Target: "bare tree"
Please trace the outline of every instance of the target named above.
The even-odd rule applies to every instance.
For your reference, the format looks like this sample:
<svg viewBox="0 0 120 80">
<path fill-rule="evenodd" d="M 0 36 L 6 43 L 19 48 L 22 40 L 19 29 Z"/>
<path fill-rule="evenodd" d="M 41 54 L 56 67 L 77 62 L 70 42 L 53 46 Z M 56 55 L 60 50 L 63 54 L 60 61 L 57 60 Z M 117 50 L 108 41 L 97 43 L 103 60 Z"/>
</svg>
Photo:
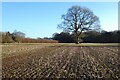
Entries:
<svg viewBox="0 0 120 80">
<path fill-rule="evenodd" d="M 63 19 L 62 23 L 57 26 L 60 28 L 62 28 L 66 31 L 73 32 L 75 34 L 76 42 L 77 43 L 81 42 L 80 41 L 82 32 L 84 32 L 90 30 L 94 30 L 92 29 L 97 30 L 100 28 L 99 19 L 94 13 L 93 15 L 93 12 L 89 9 L 84 7 L 76 6 L 72 6 L 69 10 L 68 8 L 68 12 L 66 14 L 62 15 L 62 19 Z"/>
<path fill-rule="evenodd" d="M 15 42 L 22 42 L 22 39 L 25 38 L 25 33 L 15 30 L 12 34 L 12 37 Z"/>
</svg>

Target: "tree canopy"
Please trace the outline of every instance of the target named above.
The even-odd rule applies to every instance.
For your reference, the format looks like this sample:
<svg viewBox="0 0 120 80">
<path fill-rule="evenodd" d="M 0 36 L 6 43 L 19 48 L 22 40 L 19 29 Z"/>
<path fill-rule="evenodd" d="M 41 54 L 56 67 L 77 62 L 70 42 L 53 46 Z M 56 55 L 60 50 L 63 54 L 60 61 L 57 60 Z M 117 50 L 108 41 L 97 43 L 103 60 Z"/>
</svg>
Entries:
<svg viewBox="0 0 120 80">
<path fill-rule="evenodd" d="M 63 19 L 62 23 L 58 25 L 58 27 L 63 29 L 64 31 L 73 32 L 75 34 L 76 42 L 77 43 L 79 43 L 81 36 L 82 32 L 84 32 L 90 30 L 99 30 L 100 29 L 100 25 L 99 18 L 89 9 L 84 7 L 76 6 L 71 6 L 73 7 L 69 8 L 67 13 L 63 15 L 62 14 L 62 19 Z"/>
</svg>

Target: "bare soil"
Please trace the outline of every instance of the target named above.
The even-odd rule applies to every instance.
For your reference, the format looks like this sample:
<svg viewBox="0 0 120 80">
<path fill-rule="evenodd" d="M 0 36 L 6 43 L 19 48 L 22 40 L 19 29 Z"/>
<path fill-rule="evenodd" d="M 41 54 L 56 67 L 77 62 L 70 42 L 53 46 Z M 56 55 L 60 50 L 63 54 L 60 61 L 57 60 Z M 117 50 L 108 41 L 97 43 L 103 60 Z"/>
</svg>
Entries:
<svg viewBox="0 0 120 80">
<path fill-rule="evenodd" d="M 70 46 L 48 46 L 44 47 L 39 47 L 29 50 L 25 50 L 18 52 L 12 52 L 15 53 L 8 56 L 4 55 L 2 61 L 2 77 L 5 78 L 77 78 L 90 79 L 109 78 L 119 79 L 120 77 L 119 68 L 120 64 L 118 61 L 119 57 L 118 56 L 118 47 L 90 47 Z"/>
</svg>

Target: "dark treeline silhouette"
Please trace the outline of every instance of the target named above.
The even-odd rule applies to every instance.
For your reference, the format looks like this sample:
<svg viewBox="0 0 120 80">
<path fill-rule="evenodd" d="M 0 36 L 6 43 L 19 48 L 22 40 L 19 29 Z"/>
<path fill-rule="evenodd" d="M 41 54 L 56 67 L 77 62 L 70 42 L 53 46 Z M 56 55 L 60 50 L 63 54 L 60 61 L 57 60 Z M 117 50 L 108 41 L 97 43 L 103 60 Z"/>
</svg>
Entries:
<svg viewBox="0 0 120 80">
<path fill-rule="evenodd" d="M 111 32 L 103 31 L 99 32 L 95 31 L 90 31 L 82 33 L 82 39 L 81 37 L 80 42 L 87 43 L 119 43 L 120 41 L 120 31 L 116 30 L 117 31 L 109 31 Z M 74 43 L 75 42 L 74 38 L 75 40 L 74 35 L 75 34 L 71 34 L 66 32 L 60 32 L 62 33 L 57 33 L 53 34 L 53 39 L 56 40 L 57 40 L 61 43 Z"/>
<path fill-rule="evenodd" d="M 42 38 L 44 39 L 40 38 L 36 39 L 30 38 L 25 38 L 25 33 L 18 31 L 14 31 L 13 33 L 7 32 L 1 32 L 0 35 L 0 39 L 1 37 L 0 42 L 5 43 L 58 43 L 58 41 L 50 39 L 51 38 Z"/>
<path fill-rule="evenodd" d="M 68 33 L 62 32 L 59 34 L 60 33 L 55 33 L 53 34 L 53 38 L 54 40 L 58 40 L 60 44 L 61 43 L 70 43 L 74 42 L 73 36 Z"/>
<path fill-rule="evenodd" d="M 53 34 L 53 38 L 47 38 L 49 37 L 41 38 L 34 39 L 32 38 L 27 38 L 25 37 L 25 33 L 18 31 L 14 31 L 13 33 L 7 32 L 1 32 L 0 42 L 5 43 L 17 43 L 15 42 L 20 43 L 59 43 L 57 42 L 62 43 L 74 43 L 76 42 L 75 38 L 76 39 L 74 34 L 72 32 L 71 34 L 67 32 L 55 33 Z M 80 44 L 81 42 L 84 43 L 120 43 L 120 31 L 118 30 L 114 31 L 109 31 L 111 32 L 103 31 L 99 32 L 97 31 L 91 31 L 83 32 L 81 35 L 81 39 L 79 40 Z"/>
</svg>

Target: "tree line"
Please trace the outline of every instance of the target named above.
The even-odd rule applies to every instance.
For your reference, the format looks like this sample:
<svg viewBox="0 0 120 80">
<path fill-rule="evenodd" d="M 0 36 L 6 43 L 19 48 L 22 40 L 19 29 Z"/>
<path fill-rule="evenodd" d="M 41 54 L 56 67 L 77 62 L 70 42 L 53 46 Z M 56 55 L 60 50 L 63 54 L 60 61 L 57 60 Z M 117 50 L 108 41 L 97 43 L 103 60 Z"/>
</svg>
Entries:
<svg viewBox="0 0 120 80">
<path fill-rule="evenodd" d="M 46 38 L 48 37 L 43 38 L 39 38 L 35 39 L 31 38 L 27 38 L 25 37 L 25 33 L 18 31 L 14 31 L 13 33 L 7 32 L 1 32 L 1 37 L 0 42 L 5 43 L 59 43 L 57 42 L 62 43 L 75 43 L 76 41 L 75 34 L 73 33 L 64 32 L 58 33 L 54 33 L 52 37 L 53 38 Z M 108 31 L 110 32 L 104 31 L 99 32 L 97 31 L 90 31 L 84 32 L 81 34 L 81 38 L 79 40 L 80 43 L 120 43 L 120 30 L 115 30 L 117 31 Z"/>
<path fill-rule="evenodd" d="M 99 32 L 97 31 L 93 31 L 83 32 L 81 35 L 81 39 L 78 41 L 81 43 L 119 43 L 120 41 L 120 31 L 118 30 L 114 31 L 108 31 L 110 32 L 104 31 Z M 66 32 L 62 32 L 60 33 L 55 33 L 53 34 L 53 38 L 54 40 L 58 40 L 60 44 L 61 43 L 75 43 L 76 42 L 75 38 L 76 40 L 75 35 L 74 33 L 69 34 L 71 33 Z"/>
<path fill-rule="evenodd" d="M 7 32 L 1 32 L 0 35 L 0 39 L 1 37 L 0 42 L 3 43 L 58 43 L 58 41 L 57 40 L 53 40 L 50 38 L 47 39 L 45 38 L 46 39 L 42 38 L 44 39 L 40 38 L 35 39 L 31 38 L 27 38 L 25 37 L 25 33 L 18 31 L 15 30 L 13 33 Z"/>
</svg>

